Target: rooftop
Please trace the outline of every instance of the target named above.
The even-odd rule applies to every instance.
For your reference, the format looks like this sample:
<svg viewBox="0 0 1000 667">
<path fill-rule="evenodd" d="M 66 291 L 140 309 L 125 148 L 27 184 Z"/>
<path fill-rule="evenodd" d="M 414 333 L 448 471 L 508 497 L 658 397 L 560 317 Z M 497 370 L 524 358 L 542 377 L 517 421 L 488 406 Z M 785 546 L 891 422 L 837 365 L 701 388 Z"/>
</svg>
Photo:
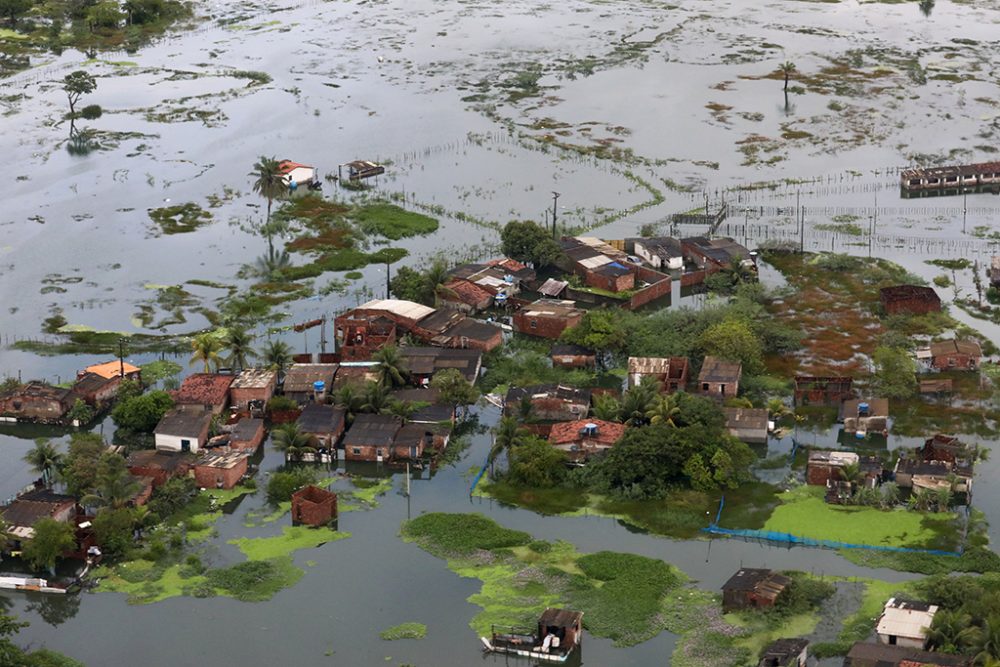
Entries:
<svg viewBox="0 0 1000 667">
<path fill-rule="evenodd" d="M 576 302 L 569 300 L 541 299 L 523 307 L 522 311 L 526 316 L 533 317 L 566 318 L 584 315 L 584 311 L 576 307 Z"/>
<path fill-rule="evenodd" d="M 345 410 L 334 406 L 316 403 L 310 403 L 305 405 L 296 423 L 302 432 L 314 434 L 322 434 L 335 433 L 343 429 L 345 418 Z"/>
<path fill-rule="evenodd" d="M 23 494 L 17 498 L 9 505 L 0 509 L 0 513 L 6 523 L 12 526 L 33 526 L 39 519 L 48 518 L 67 507 L 75 506 L 76 501 L 74 497 L 55 493 L 48 489 L 40 489 Z"/>
<path fill-rule="evenodd" d="M 728 590 L 754 592 L 758 591 L 763 587 L 777 588 L 779 592 L 792 581 L 788 578 L 769 569 L 751 568 L 741 568 L 723 585 L 722 590 Z"/>
<path fill-rule="evenodd" d="M 553 297 L 557 297 L 566 289 L 569 284 L 567 281 L 560 281 L 553 278 L 549 278 L 538 288 L 538 292 L 544 296 Z"/>
<path fill-rule="evenodd" d="M 699 376 L 699 382 L 717 382 L 721 383 L 730 382 L 739 382 L 741 375 L 741 364 L 712 356 L 707 356 L 704 360 Z"/>
<path fill-rule="evenodd" d="M 18 396 L 26 398 L 39 398 L 63 401 L 69 396 L 71 389 L 56 387 L 40 381 L 32 381 L 25 384 L 0 393 L 0 397 L 7 396 Z"/>
<path fill-rule="evenodd" d="M 166 414 L 159 422 L 154 430 L 155 434 L 194 438 L 199 438 L 210 423 L 213 415 L 210 411 L 175 408 Z"/>
<path fill-rule="evenodd" d="M 211 451 L 205 453 L 194 462 L 196 466 L 224 469 L 230 469 L 240 464 L 249 455 L 245 452 L 239 451 Z"/>
<path fill-rule="evenodd" d="M 391 446 L 397 431 L 402 427 L 402 420 L 398 417 L 390 415 L 359 414 L 345 436 L 343 442 L 344 446 Z"/>
<path fill-rule="evenodd" d="M 584 440 L 605 444 L 610 446 L 617 442 L 623 435 L 627 427 L 623 424 L 596 419 L 583 419 L 554 424 L 549 435 L 549 441 L 555 445 L 577 442 Z M 584 434 L 591 429 L 592 433 Z"/>
<path fill-rule="evenodd" d="M 443 292 L 442 297 L 446 299 L 452 297 L 461 302 L 472 306 L 476 306 L 485 301 L 489 301 L 493 296 L 491 292 L 481 286 L 469 281 L 456 279 L 448 282 L 441 288 Z"/>
<path fill-rule="evenodd" d="M 628 374 L 653 375 L 662 375 L 669 374 L 672 365 L 677 365 L 688 362 L 686 358 L 629 357 L 628 362 Z"/>
<path fill-rule="evenodd" d="M 848 654 L 844 664 L 851 667 L 900 667 L 904 664 L 908 667 L 969 667 L 972 663 L 971 659 L 967 657 L 926 651 L 895 645 L 889 645 L 877 643 L 859 643 L 853 645 Z"/>
<path fill-rule="evenodd" d="M 257 418 L 244 418 L 237 423 L 231 432 L 231 441 L 248 441 L 253 439 L 256 435 L 259 429 L 264 426 L 264 420 Z"/>
<path fill-rule="evenodd" d="M 277 375 L 275 371 L 264 369 L 245 369 L 232 381 L 231 388 L 266 388 L 272 385 L 276 382 Z"/>
<path fill-rule="evenodd" d="M 558 399 L 568 402 L 576 402 L 589 404 L 591 399 L 591 389 L 584 389 L 558 384 L 543 384 L 524 387 L 513 387 L 508 390 L 505 399 L 506 404 L 514 404 L 526 397 L 533 399 Z"/>
<path fill-rule="evenodd" d="M 768 428 L 769 414 L 767 409 L 743 408 L 723 408 L 722 410 L 726 418 L 727 427 L 735 429 L 745 429 L 762 430 L 766 431 Z"/>
<path fill-rule="evenodd" d="M 434 313 L 435 309 L 415 302 L 395 299 L 381 299 L 370 301 L 358 307 L 358 310 L 383 311 L 387 312 L 402 318 L 418 321 Z"/>
<path fill-rule="evenodd" d="M 911 601 L 898 598 L 890 598 L 886 603 L 876 628 L 876 634 L 920 639 L 925 638 L 927 630 L 930 626 L 939 607 L 921 602 Z"/>
<path fill-rule="evenodd" d="M 933 343 L 929 346 L 932 357 L 960 354 L 978 357 L 982 356 L 982 350 L 978 341 L 971 339 L 960 340 L 952 339 Z"/>
<path fill-rule="evenodd" d="M 205 405 L 222 405 L 227 401 L 229 388 L 235 376 L 206 373 L 196 373 L 186 378 L 177 390 L 171 393 L 176 403 L 183 403 Z"/>
<path fill-rule="evenodd" d="M 93 373 L 87 372 L 76 381 L 73 386 L 73 391 L 82 395 L 87 395 L 98 391 L 110 382 L 114 378 L 109 378 Z"/>
<path fill-rule="evenodd" d="M 916 299 L 940 302 L 940 299 L 936 292 L 930 287 L 911 285 L 900 285 L 885 287 L 880 289 L 880 298 L 883 300 L 897 300 L 917 298 Z"/>
<path fill-rule="evenodd" d="M 283 388 L 285 392 L 313 392 L 315 381 L 324 381 L 328 390 L 332 385 L 339 368 L 338 364 L 313 364 L 295 364 L 290 367 L 285 375 Z"/>
<path fill-rule="evenodd" d="M 158 450 L 140 450 L 134 452 L 128 456 L 127 463 L 129 467 L 154 469 L 168 471 L 173 471 L 182 465 L 190 461 L 190 456 L 186 454 L 162 451 Z"/>
<path fill-rule="evenodd" d="M 117 360 L 91 365 L 84 369 L 84 373 L 93 373 L 102 377 L 107 378 L 118 377 L 120 374 L 123 365 L 125 375 L 128 375 L 141 372 L 140 368 L 126 362 L 121 363 Z"/>
<path fill-rule="evenodd" d="M 809 453 L 808 460 L 809 464 L 827 465 L 837 467 L 841 467 L 850 464 L 857 464 L 859 461 L 859 456 L 856 452 L 814 450 Z"/>
<path fill-rule="evenodd" d="M 401 347 L 400 353 L 411 373 L 422 375 L 431 375 L 437 371 L 448 368 L 455 368 L 462 372 L 466 379 L 473 383 L 476 379 L 479 371 L 482 355 L 478 350 L 453 348 L 423 347 Z"/>
</svg>

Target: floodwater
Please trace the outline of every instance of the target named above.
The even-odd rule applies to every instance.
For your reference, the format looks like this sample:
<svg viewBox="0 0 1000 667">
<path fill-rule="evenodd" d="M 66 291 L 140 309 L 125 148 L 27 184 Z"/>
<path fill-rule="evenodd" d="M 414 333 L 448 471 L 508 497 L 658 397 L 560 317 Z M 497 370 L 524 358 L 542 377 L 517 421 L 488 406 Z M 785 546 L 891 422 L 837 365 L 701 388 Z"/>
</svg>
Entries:
<svg viewBox="0 0 1000 667">
<path fill-rule="evenodd" d="M 997 35 L 1000 2 L 937 2 L 928 16 L 914 3 L 810 3 L 779 0 L 586 2 L 342 1 L 197 3 L 206 20 L 195 31 L 169 36 L 135 53 L 103 53 L 95 63 L 70 50 L 0 83 L 0 150 L 8 166 L 0 180 L 0 373 L 61 382 L 97 358 L 85 355 L 45 357 L 6 348 L 18 339 L 55 340 L 41 332 L 41 320 L 59 311 L 72 324 L 121 332 L 186 333 L 208 326 L 203 317 L 186 309 L 187 322 L 148 332 L 134 316 L 156 298 L 156 285 L 177 285 L 193 279 L 246 287 L 234 274 L 267 250 L 264 240 L 241 229 L 263 210 L 246 176 L 260 154 L 315 164 L 325 175 L 352 159 L 376 159 L 390 166 L 372 189 L 441 216 L 441 228 L 432 235 L 396 243 L 411 252 L 401 264 L 417 264 L 437 252 L 460 258 L 485 254 L 498 241 L 496 228 L 512 218 L 544 220 L 558 191 L 560 221 L 611 238 L 633 235 L 647 222 L 668 230 L 669 214 L 726 203 L 731 213 L 720 231 L 753 245 L 770 239 L 800 240 L 805 248 L 888 257 L 928 280 L 943 272 L 925 260 L 964 257 L 986 262 L 995 251 L 1000 198 L 989 194 L 909 200 L 899 198 L 896 169 L 920 159 L 967 162 L 994 159 L 1000 120 Z M 830 574 L 901 580 L 909 575 L 855 567 L 834 553 L 728 541 L 676 541 L 644 535 L 607 518 L 549 518 L 468 497 L 468 474 L 485 456 L 487 436 L 477 436 L 460 463 L 414 485 L 411 499 L 391 491 L 376 510 L 345 514 L 339 526 L 353 537 L 295 555 L 306 577 L 265 604 L 179 598 L 136 608 L 116 594 L 87 594 L 66 601 L 5 594 L 0 601 L 33 624 L 21 636 L 95 665 L 238 663 L 469 665 L 480 656 L 468 622 L 478 609 L 465 600 L 479 587 L 397 536 L 400 521 L 424 511 L 478 511 L 546 539 L 568 539 L 585 552 L 607 548 L 651 555 L 679 565 L 705 588 L 715 589 L 740 565 L 794 568 Z M 72 156 L 60 77 L 83 65 L 100 79 L 85 103 L 102 105 L 104 116 L 77 124 L 94 131 L 102 149 Z M 384 267 L 370 265 L 345 292 L 284 305 L 289 322 L 318 318 L 382 292 Z M 586 665 L 668 664 L 674 638 L 667 634 L 626 650 L 588 636 L 582 653 Z M 65 437 L 63 432 L 0 428 L 0 497 L 7 497 L 32 480 L 21 458 L 36 436 Z M 159 235 L 146 210 L 193 201 L 213 213 L 213 222 L 191 234 Z M 234 557 L 226 539 L 242 534 L 242 515 L 264 501 L 255 495 L 219 523 L 218 563 Z M 406 620 L 429 625 L 423 641 L 381 642 L 377 632 Z M 976 498 L 1000 538 L 1000 494 L 980 483 Z M 779 79 L 764 78 L 787 60 L 798 67 L 787 102 Z M 298 349 L 316 350 L 316 332 L 282 335 Z M 953 315 L 995 338 L 1000 331 L 953 308 Z M 220 290 L 187 286 L 204 305 L 214 306 Z M 817 227 L 846 220 L 845 215 L 864 233 Z M 995 457 L 978 471 L 982 479 L 995 477 L 1000 461 Z M 265 72 L 272 81 L 252 86 L 244 71 Z M 966 294 L 973 288 L 967 270 L 955 277 Z M 270 452 L 261 469 L 272 470 L 281 462 Z M 340 276 L 331 273 L 316 280 L 317 290 Z M 497 414 L 482 409 L 481 423 L 491 425 Z M 800 238 L 794 219 L 800 212 L 806 225 Z M 913 445 L 892 436 L 889 446 Z"/>
</svg>

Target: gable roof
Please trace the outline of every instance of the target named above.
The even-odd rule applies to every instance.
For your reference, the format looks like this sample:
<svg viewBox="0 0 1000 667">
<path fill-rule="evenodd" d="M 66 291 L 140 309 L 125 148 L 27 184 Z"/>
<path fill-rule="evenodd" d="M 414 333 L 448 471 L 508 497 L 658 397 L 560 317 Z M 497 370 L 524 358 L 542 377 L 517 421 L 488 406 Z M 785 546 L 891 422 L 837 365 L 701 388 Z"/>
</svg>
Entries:
<svg viewBox="0 0 1000 667">
<path fill-rule="evenodd" d="M 758 568 L 741 568 L 723 585 L 722 590 L 749 592 L 760 592 L 764 589 L 775 596 L 786 586 L 791 583 L 790 579 L 771 570 Z"/>
<path fill-rule="evenodd" d="M 953 339 L 931 343 L 930 350 L 932 357 L 960 354 L 978 357 L 982 355 L 982 350 L 979 342 L 973 339 L 964 339 L 960 340 Z"/>
<path fill-rule="evenodd" d="M 345 419 L 345 410 L 331 405 L 308 403 L 303 409 L 296 423 L 301 431 L 312 434 L 321 434 L 336 433 L 342 429 Z"/>
<path fill-rule="evenodd" d="M 175 408 L 166 414 L 155 427 L 154 434 L 191 438 L 199 438 L 210 423 L 213 415 L 210 411 Z"/>
<path fill-rule="evenodd" d="M 706 356 L 703 363 L 699 376 L 699 382 L 717 382 L 721 383 L 730 382 L 738 382 L 741 377 L 741 363 L 726 360 L 713 356 Z"/>
<path fill-rule="evenodd" d="M 355 421 L 345 436 L 343 442 L 344 446 L 391 446 L 397 432 L 402 426 L 401 418 L 391 415 L 360 414 L 356 416 Z"/>
<path fill-rule="evenodd" d="M 107 378 L 118 377 L 121 373 L 122 367 L 124 367 L 124 372 L 126 376 L 132 374 L 141 372 L 140 368 L 126 362 L 120 364 L 119 360 L 115 360 L 89 366 L 84 369 L 84 373 L 93 373 L 102 377 Z"/>
<path fill-rule="evenodd" d="M 584 419 L 557 423 L 553 425 L 549 435 L 549 441 L 555 445 L 572 443 L 586 440 L 610 446 L 620 440 L 627 427 L 623 424 L 596 419 Z M 592 426 L 596 426 L 596 433 L 584 436 L 584 430 Z"/>
<path fill-rule="evenodd" d="M 290 367 L 285 375 L 283 388 L 285 392 L 312 392 L 315 381 L 322 381 L 326 384 L 326 388 L 330 389 L 339 370 L 339 364 L 313 364 L 295 364 Z"/>
<path fill-rule="evenodd" d="M 315 168 L 312 166 L 299 163 L 289 160 L 281 160 L 278 165 L 278 173 L 285 175 L 298 168 L 313 169 Z"/>
<path fill-rule="evenodd" d="M 865 643 L 859 642 L 854 644 L 848 653 L 844 663 L 846 667 L 899 667 L 905 664 L 911 667 L 968 667 L 973 663 L 969 657 L 926 651 L 897 645 L 890 645 L 878 643 Z"/>
<path fill-rule="evenodd" d="M 476 307 L 483 303 L 488 301 L 493 298 L 493 294 L 486 289 L 475 283 L 464 280 L 457 279 L 450 281 L 444 285 L 440 294 L 440 298 L 447 300 L 456 300 L 471 306 Z"/>
<path fill-rule="evenodd" d="M 76 501 L 74 497 L 55 493 L 48 489 L 39 489 L 21 495 L 10 504 L 0 509 L 4 521 L 12 526 L 31 527 L 39 520 L 43 518 L 49 518 L 68 507 L 76 506 Z"/>
<path fill-rule="evenodd" d="M 197 373 L 191 375 L 184 380 L 178 389 L 171 393 L 176 403 L 185 404 L 211 405 L 215 406 L 224 404 L 227 400 L 230 386 L 234 380 L 234 376 L 208 373 Z"/>
</svg>

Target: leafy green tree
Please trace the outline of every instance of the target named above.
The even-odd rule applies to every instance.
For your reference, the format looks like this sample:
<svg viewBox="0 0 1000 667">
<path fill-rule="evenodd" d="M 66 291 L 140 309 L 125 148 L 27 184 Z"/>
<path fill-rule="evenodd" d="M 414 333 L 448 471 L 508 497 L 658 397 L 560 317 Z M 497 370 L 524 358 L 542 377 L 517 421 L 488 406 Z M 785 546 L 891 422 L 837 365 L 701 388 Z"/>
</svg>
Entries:
<svg viewBox="0 0 1000 667">
<path fill-rule="evenodd" d="M 261 227 L 267 239 L 270 254 L 273 255 L 273 247 L 272 238 L 276 230 L 271 228 L 271 216 L 273 201 L 287 196 L 289 188 L 279 167 L 280 163 L 273 157 L 260 156 L 250 175 L 254 180 L 252 187 L 254 193 L 264 198 L 267 202 L 265 224 Z"/>
<path fill-rule="evenodd" d="M 915 395 L 917 387 L 915 362 L 908 352 L 902 349 L 881 346 L 875 349 L 872 357 L 875 368 L 874 379 L 874 385 L 879 394 L 887 398 L 906 399 Z"/>
<path fill-rule="evenodd" d="M 550 233 L 532 221 L 510 221 L 501 232 L 501 249 L 506 256 L 518 261 L 531 263 L 540 268 L 553 265 L 562 255 L 562 250 L 558 243 L 552 238 Z"/>
<path fill-rule="evenodd" d="M 97 3 L 90 8 L 87 13 L 87 20 L 92 32 L 97 28 L 116 29 L 126 17 L 120 10 L 117 2 L 109 0 Z"/>
<path fill-rule="evenodd" d="M 290 500 L 293 493 L 303 487 L 316 482 L 316 475 L 313 469 L 309 467 L 297 467 L 273 473 L 269 480 L 267 488 L 267 498 L 270 503 L 276 504 Z"/>
<path fill-rule="evenodd" d="M 564 342 L 582 346 L 596 351 L 602 359 L 608 353 L 621 352 L 626 346 L 626 332 L 618 312 L 607 309 L 589 310 L 583 317 L 578 325 L 568 328 L 562 333 L 561 338 Z"/>
<path fill-rule="evenodd" d="M 12 27 L 16 27 L 18 19 L 22 17 L 32 8 L 33 4 L 32 0 L 0 0 L 0 16 L 5 16 Z"/>
<path fill-rule="evenodd" d="M 82 70 L 77 70 L 65 76 L 63 82 L 63 89 L 67 94 L 70 110 L 70 117 L 75 116 L 75 105 L 83 95 L 89 94 L 93 92 L 97 89 L 97 83 L 95 78 L 90 74 Z"/>
<path fill-rule="evenodd" d="M 163 0 L 127 0 L 123 3 L 122 7 L 128 15 L 128 23 L 131 25 L 142 25 L 152 23 L 158 20 L 165 15 L 168 11 L 167 3 Z"/>
<path fill-rule="evenodd" d="M 116 404 L 112 411 L 111 415 L 114 422 L 118 427 L 140 433 L 151 433 L 162 418 L 175 405 L 172 398 L 166 391 L 154 391 L 143 395 L 127 399 Z"/>
<path fill-rule="evenodd" d="M 980 664 L 990 660 L 1000 660 L 1000 615 L 995 614 L 988 617 L 984 620 L 970 643 L 970 650 L 974 655 L 974 664 Z"/>
<path fill-rule="evenodd" d="M 191 343 L 192 355 L 189 364 L 194 365 L 201 362 L 204 366 L 204 372 L 207 373 L 211 372 L 213 366 L 217 368 L 220 362 L 220 353 L 222 349 L 222 343 L 218 337 L 211 333 L 203 333 L 193 338 Z"/>
<path fill-rule="evenodd" d="M 93 527 L 97 543 L 105 555 L 111 557 L 120 557 L 126 555 L 133 545 L 133 532 L 136 525 L 133 509 L 128 508 L 108 508 L 98 512 L 93 520 Z"/>
<path fill-rule="evenodd" d="M 856 486 L 861 476 L 860 464 L 856 463 L 848 463 L 840 467 L 839 473 L 842 480 L 849 483 L 852 489 Z"/>
<path fill-rule="evenodd" d="M 524 438 L 511 449 L 507 480 L 513 484 L 533 488 L 549 488 L 560 485 L 567 479 L 566 456 L 564 452 L 554 447 L 546 441 L 536 437 L 529 436 Z"/>
<path fill-rule="evenodd" d="M 71 551 L 76 547 L 73 527 L 68 523 L 45 517 L 33 524 L 34 536 L 24 545 L 22 556 L 33 567 L 37 569 L 47 569 L 54 577 L 56 561 L 65 553 Z"/>
<path fill-rule="evenodd" d="M 343 386 L 334 393 L 334 404 L 339 407 L 345 409 L 345 421 L 350 425 L 353 421 L 355 416 L 363 411 L 365 400 L 363 394 L 359 392 L 356 385 L 350 383 Z"/>
<path fill-rule="evenodd" d="M 372 360 L 378 363 L 377 370 L 379 384 L 389 388 L 405 385 L 410 372 L 406 369 L 404 359 L 395 345 L 387 345 L 372 355 Z"/>
<path fill-rule="evenodd" d="M 116 394 L 116 400 L 120 402 L 142 395 L 143 391 L 143 388 L 140 382 L 131 378 L 124 378 L 119 384 Z"/>
<path fill-rule="evenodd" d="M 24 652 L 12 642 L 10 638 L 15 635 L 23 628 L 29 625 L 27 622 L 18 621 L 15 617 L 0 613 L 0 664 L 7 665 L 17 665 L 22 664 L 24 657 Z"/>
<path fill-rule="evenodd" d="M 457 369 L 444 369 L 434 374 L 430 382 L 430 387 L 439 391 L 441 400 L 450 405 L 465 407 L 475 404 L 479 397 L 479 390 Z"/>
<path fill-rule="evenodd" d="M 95 415 L 94 408 L 78 397 L 69 411 L 67 412 L 66 417 L 70 422 L 75 422 L 80 425 L 87 425 L 92 421 Z"/>
<path fill-rule="evenodd" d="M 63 457 L 56 446 L 47 438 L 36 438 L 34 447 L 24 455 L 23 460 L 31 466 L 33 470 L 41 474 L 46 486 L 51 486 L 54 478 L 54 474 L 63 461 Z"/>
<path fill-rule="evenodd" d="M 595 418 L 607 421 L 621 421 L 622 404 L 612 394 L 599 394 L 594 399 L 594 403 L 592 411 Z"/>
<path fill-rule="evenodd" d="M 95 472 L 93 490 L 81 498 L 81 504 L 91 507 L 118 509 L 124 508 L 140 489 L 140 484 L 128 471 L 124 458 L 118 454 L 107 450 L 98 459 Z"/>
<path fill-rule="evenodd" d="M 428 282 L 423 274 L 411 268 L 403 266 L 397 269 L 394 276 L 390 279 L 390 291 L 395 298 L 429 305 L 433 305 L 433 293 L 428 291 Z"/>
<path fill-rule="evenodd" d="M 527 430 L 520 426 L 514 418 L 510 417 L 502 417 L 494 429 L 494 437 L 489 456 L 491 468 L 499 456 L 504 453 L 508 453 L 508 461 L 510 451 L 518 444 L 522 442 L 530 434 Z"/>
<path fill-rule="evenodd" d="M 272 437 L 275 448 L 285 454 L 287 460 L 296 461 L 301 460 L 303 454 L 317 452 L 317 444 L 316 439 L 313 435 L 302 432 L 296 423 L 292 422 L 280 426 L 274 429 Z"/>
<path fill-rule="evenodd" d="M 649 378 L 644 378 L 641 383 L 626 390 L 623 395 L 621 402 L 621 416 L 624 422 L 632 426 L 642 425 L 648 422 L 647 416 L 657 397 L 657 383 Z"/>
<path fill-rule="evenodd" d="M 683 471 L 684 475 L 688 478 L 690 486 L 695 490 L 705 492 L 711 491 L 717 488 L 717 483 L 711 471 L 705 463 L 701 454 L 695 454 L 684 464 Z"/>
<path fill-rule="evenodd" d="M 755 334 L 749 324 L 745 320 L 729 319 L 712 326 L 705 330 L 701 337 L 702 347 L 705 354 L 728 360 L 741 362 L 745 374 L 752 375 L 760 373 L 763 369 L 763 348 L 761 342 Z"/>
<path fill-rule="evenodd" d="M 71 437 L 67 452 L 60 473 L 68 494 L 79 497 L 91 492 L 96 483 L 98 458 L 107 449 L 100 435 L 92 433 L 73 433 Z"/>
<path fill-rule="evenodd" d="M 367 413 L 376 414 L 384 413 L 389 408 L 390 402 L 389 390 L 387 386 L 377 382 L 369 382 L 365 387 L 363 398 L 362 411 Z"/>
<path fill-rule="evenodd" d="M 253 336 L 243 329 L 238 327 L 230 327 L 227 331 L 226 335 L 222 342 L 222 346 L 229 354 L 227 362 L 235 366 L 242 371 L 247 365 L 248 360 L 257 356 L 252 347 Z"/>
<path fill-rule="evenodd" d="M 278 372 L 279 374 L 283 374 L 286 368 L 290 365 L 292 360 L 291 349 L 289 345 L 283 341 L 277 340 L 267 342 L 260 355 L 267 367 Z"/>
</svg>

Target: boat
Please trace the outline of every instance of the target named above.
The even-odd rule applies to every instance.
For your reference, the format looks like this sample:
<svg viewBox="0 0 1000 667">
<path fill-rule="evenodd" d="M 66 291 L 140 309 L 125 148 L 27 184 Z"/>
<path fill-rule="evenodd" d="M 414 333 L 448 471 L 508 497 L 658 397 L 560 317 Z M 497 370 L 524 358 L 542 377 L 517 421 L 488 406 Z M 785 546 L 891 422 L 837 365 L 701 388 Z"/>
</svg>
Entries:
<svg viewBox="0 0 1000 667">
<path fill-rule="evenodd" d="M 8 574 L 0 574 L 0 589 L 31 591 L 36 592 L 46 593 L 67 594 L 67 589 L 54 584 L 50 584 L 46 579 Z"/>
<path fill-rule="evenodd" d="M 480 637 L 485 651 L 506 654 L 546 662 L 565 663 L 582 642 L 582 612 L 549 608 L 539 618 L 536 629 L 503 628 L 501 633 L 496 625 L 492 627 L 491 638 Z"/>
</svg>

